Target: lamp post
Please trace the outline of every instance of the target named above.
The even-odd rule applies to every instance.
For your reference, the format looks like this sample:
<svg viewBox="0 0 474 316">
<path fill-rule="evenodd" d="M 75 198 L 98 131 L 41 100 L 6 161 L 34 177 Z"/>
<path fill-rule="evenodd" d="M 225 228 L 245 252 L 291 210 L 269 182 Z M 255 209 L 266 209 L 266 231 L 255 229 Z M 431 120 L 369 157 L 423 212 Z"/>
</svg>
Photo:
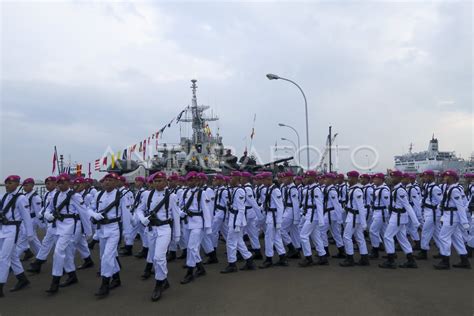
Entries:
<svg viewBox="0 0 474 316">
<path fill-rule="evenodd" d="M 296 146 L 295 142 L 289 139 L 282 137 L 281 139 L 282 141 L 286 141 L 292 144 L 293 148 L 295 148 L 296 151 Z"/>
<path fill-rule="evenodd" d="M 300 138 L 299 134 L 296 129 L 289 125 L 282 123 L 278 123 L 278 126 L 283 127 L 287 127 L 291 129 L 296 133 L 298 145 L 298 163 L 300 167 L 301 165 L 301 158 L 300 151 L 301 147 L 300 142 Z"/>
<path fill-rule="evenodd" d="M 267 74 L 266 77 L 270 80 L 278 80 L 278 79 L 282 80 L 287 81 L 293 84 L 299 89 L 303 96 L 305 104 L 305 108 L 306 128 L 306 139 L 307 165 L 308 170 L 310 166 L 310 157 L 309 159 L 310 154 L 309 149 L 310 151 L 309 144 L 309 134 L 308 117 L 308 113 L 307 100 L 303 90 L 302 89 L 297 83 L 289 79 L 273 74 Z"/>
</svg>

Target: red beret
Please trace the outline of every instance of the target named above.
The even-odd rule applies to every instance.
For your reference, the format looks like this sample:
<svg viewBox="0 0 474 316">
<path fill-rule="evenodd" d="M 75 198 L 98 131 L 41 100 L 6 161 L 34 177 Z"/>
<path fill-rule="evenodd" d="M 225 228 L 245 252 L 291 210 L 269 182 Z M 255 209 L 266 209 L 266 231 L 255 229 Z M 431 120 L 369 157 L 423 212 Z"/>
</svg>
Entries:
<svg viewBox="0 0 474 316">
<path fill-rule="evenodd" d="M 137 176 L 136 178 L 135 176 L 135 182 L 146 182 L 146 179 L 145 178 L 141 176 Z"/>
<path fill-rule="evenodd" d="M 154 179 L 162 178 L 166 179 L 167 177 L 165 172 L 159 171 L 154 173 L 149 177 L 151 181 L 156 180 Z"/>
<path fill-rule="evenodd" d="M 117 179 L 122 182 L 126 182 L 125 183 L 127 182 L 125 177 L 123 176 L 118 176 L 118 178 Z"/>
<path fill-rule="evenodd" d="M 294 175 L 292 171 L 286 171 L 285 173 L 284 171 L 282 176 L 285 177 L 294 177 Z"/>
<path fill-rule="evenodd" d="M 5 182 L 11 181 L 14 182 L 19 182 L 21 178 L 19 177 L 21 176 L 15 175 L 12 175 L 8 176 L 5 180 Z"/>
<path fill-rule="evenodd" d="M 224 176 L 224 180 L 227 182 L 230 182 L 231 178 L 232 177 L 226 176 Z"/>
<path fill-rule="evenodd" d="M 198 178 L 198 173 L 194 171 L 190 171 L 186 176 L 187 181 L 188 180 L 196 178 Z"/>
<path fill-rule="evenodd" d="M 362 179 L 369 179 L 372 177 L 368 174 L 361 174 L 360 177 Z"/>
<path fill-rule="evenodd" d="M 201 180 L 208 180 L 208 178 L 206 174 L 201 172 L 199 173 L 198 174 L 198 178 Z"/>
<path fill-rule="evenodd" d="M 464 173 L 464 178 L 468 179 L 469 178 L 474 178 L 474 173 L 466 173 L 465 175 Z"/>
<path fill-rule="evenodd" d="M 304 176 L 307 177 L 317 177 L 318 175 L 317 171 L 313 170 L 309 170 L 305 172 Z"/>
<path fill-rule="evenodd" d="M 433 176 L 433 177 L 435 176 L 435 172 L 432 170 L 425 170 L 422 174 L 422 176 Z"/>
<path fill-rule="evenodd" d="M 45 183 L 50 182 L 48 181 L 56 182 L 57 180 L 58 179 L 54 176 L 50 176 L 45 179 Z"/>
<path fill-rule="evenodd" d="M 274 177 L 272 176 L 274 175 L 270 172 L 262 172 L 261 175 L 262 179 L 266 179 Z"/>
<path fill-rule="evenodd" d="M 391 177 L 403 177 L 403 173 L 402 172 L 398 170 L 393 170 L 395 171 L 391 171 L 390 174 Z"/>
<path fill-rule="evenodd" d="M 215 174 L 217 175 L 214 175 L 213 179 L 216 180 L 225 180 L 223 175 L 219 174 Z"/>
<path fill-rule="evenodd" d="M 237 171 L 232 171 L 230 174 L 231 177 L 239 177 L 241 176 L 241 172 Z"/>
<path fill-rule="evenodd" d="M 182 176 L 179 176 L 179 181 L 184 181 L 182 182 L 186 181 L 186 177 Z"/>
<path fill-rule="evenodd" d="M 30 184 L 35 184 L 35 182 L 33 178 L 28 178 L 23 181 L 23 185 Z"/>
<path fill-rule="evenodd" d="M 336 179 L 336 175 L 332 173 L 329 173 L 324 176 L 328 179 Z"/>
<path fill-rule="evenodd" d="M 294 180 L 299 180 L 299 181 L 303 180 L 303 177 L 301 176 L 296 176 L 295 175 Z"/>
<path fill-rule="evenodd" d="M 339 174 L 337 174 L 337 178 L 340 179 L 344 179 L 345 177 L 345 175 L 341 173 Z"/>
<path fill-rule="evenodd" d="M 347 172 L 347 176 L 350 177 L 357 177 L 358 179 L 359 175 L 359 172 L 358 172 L 354 170 L 352 171 Z"/>
<path fill-rule="evenodd" d="M 110 178 L 116 180 L 114 179 L 118 179 L 119 176 L 115 173 L 110 173 L 106 174 L 103 178 L 104 180 Z"/>
<path fill-rule="evenodd" d="M 86 183 L 93 184 L 94 183 L 94 179 L 90 178 L 86 178 L 85 181 Z"/>
<path fill-rule="evenodd" d="M 179 179 L 179 175 L 175 173 L 171 174 L 168 178 L 168 180 L 173 181 L 178 181 Z"/>
<path fill-rule="evenodd" d="M 459 178 L 458 173 L 456 171 L 452 170 L 446 170 L 443 174 L 444 177 L 449 176 L 453 177 L 457 179 Z"/>
<path fill-rule="evenodd" d="M 385 175 L 382 173 L 377 173 L 373 175 L 373 178 L 377 178 L 383 180 L 385 179 Z"/>
<path fill-rule="evenodd" d="M 59 182 L 64 181 L 70 181 L 70 177 L 69 174 L 68 174 L 62 173 L 64 174 L 60 174 L 57 178 L 58 183 Z"/>
<path fill-rule="evenodd" d="M 73 182 L 73 184 L 81 184 L 85 183 L 85 179 L 83 177 L 80 177 L 76 178 Z"/>
<path fill-rule="evenodd" d="M 252 178 L 252 174 L 250 172 L 244 171 L 240 173 L 240 176 L 246 178 Z"/>
</svg>

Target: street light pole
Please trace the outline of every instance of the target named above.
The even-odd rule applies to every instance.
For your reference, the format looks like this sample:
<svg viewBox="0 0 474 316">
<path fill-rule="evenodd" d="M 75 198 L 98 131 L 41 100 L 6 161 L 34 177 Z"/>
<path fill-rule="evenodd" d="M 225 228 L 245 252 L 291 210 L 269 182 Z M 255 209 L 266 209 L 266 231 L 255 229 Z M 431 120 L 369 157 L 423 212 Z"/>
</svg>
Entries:
<svg viewBox="0 0 474 316">
<path fill-rule="evenodd" d="M 299 89 L 303 96 L 305 104 L 305 109 L 306 129 L 306 139 L 307 165 L 307 169 L 309 169 L 310 165 L 310 154 L 309 149 L 310 151 L 309 144 L 309 132 L 308 117 L 308 113 L 307 100 L 303 90 L 302 89 L 297 83 L 289 79 L 273 74 L 267 74 L 266 77 L 270 80 L 276 80 L 280 79 L 286 81 L 287 81 L 293 84 Z"/>
<path fill-rule="evenodd" d="M 301 166 L 301 161 L 300 148 L 301 150 L 300 138 L 299 134 L 296 129 L 289 125 L 281 123 L 279 123 L 277 124 L 281 127 L 287 127 L 291 129 L 296 133 L 298 145 L 298 161 L 300 168 Z"/>
</svg>

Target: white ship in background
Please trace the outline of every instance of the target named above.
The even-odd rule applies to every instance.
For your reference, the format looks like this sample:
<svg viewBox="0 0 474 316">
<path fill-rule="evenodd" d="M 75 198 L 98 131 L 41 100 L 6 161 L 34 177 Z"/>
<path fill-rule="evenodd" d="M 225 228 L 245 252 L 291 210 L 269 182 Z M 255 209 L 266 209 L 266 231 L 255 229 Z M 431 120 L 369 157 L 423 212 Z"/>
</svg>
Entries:
<svg viewBox="0 0 474 316">
<path fill-rule="evenodd" d="M 468 165 L 467 161 L 459 157 L 457 157 L 454 151 L 450 152 L 446 151 L 439 151 L 438 140 L 433 136 L 429 143 L 428 150 L 426 151 L 415 153 L 412 152 L 412 144 L 410 144 L 409 152 L 406 154 L 394 157 L 396 169 L 405 172 L 413 172 L 420 173 L 426 170 L 430 170 L 441 171 L 451 169 L 461 172 L 465 171 Z"/>
</svg>

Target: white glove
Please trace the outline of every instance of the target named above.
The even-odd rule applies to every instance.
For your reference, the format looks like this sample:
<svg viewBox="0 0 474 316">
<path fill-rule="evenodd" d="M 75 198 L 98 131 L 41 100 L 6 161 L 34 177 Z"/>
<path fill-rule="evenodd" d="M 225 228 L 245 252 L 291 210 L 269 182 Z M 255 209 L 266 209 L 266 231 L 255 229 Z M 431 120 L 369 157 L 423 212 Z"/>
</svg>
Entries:
<svg viewBox="0 0 474 316">
<path fill-rule="evenodd" d="M 367 223 L 361 223 L 361 227 L 364 232 L 367 228 Z"/>
<path fill-rule="evenodd" d="M 466 223 L 462 224 L 462 227 L 466 230 L 468 230 L 470 228 L 470 224 L 469 223 Z"/>
<path fill-rule="evenodd" d="M 29 242 L 33 242 L 34 238 L 34 237 L 32 234 L 31 236 L 27 236 L 28 243 Z"/>
<path fill-rule="evenodd" d="M 148 226 L 150 222 L 150 220 L 146 217 L 144 217 L 140 219 L 140 223 L 141 222 L 143 226 Z"/>
<path fill-rule="evenodd" d="M 241 229 L 240 226 L 235 226 L 234 231 L 236 232 L 240 232 Z"/>
<path fill-rule="evenodd" d="M 38 216 L 38 219 L 41 220 L 44 218 L 44 215 L 41 211 Z"/>
<path fill-rule="evenodd" d="M 281 224 L 277 223 L 275 227 L 277 230 L 280 229 L 281 229 Z"/>
<path fill-rule="evenodd" d="M 103 215 L 99 213 L 93 213 L 92 216 L 96 221 L 99 221 L 104 219 Z"/>
<path fill-rule="evenodd" d="M 212 228 L 206 228 L 205 230 L 205 234 L 208 235 L 212 234 Z"/>
<path fill-rule="evenodd" d="M 138 222 L 136 216 L 137 215 L 135 215 L 131 217 L 131 222 L 132 226 L 137 226 Z"/>
<path fill-rule="evenodd" d="M 54 220 L 54 216 L 50 213 L 49 212 L 45 212 L 44 217 L 45 219 L 49 221 L 53 221 Z"/>
<path fill-rule="evenodd" d="M 298 225 L 299 223 L 299 221 L 293 221 L 293 225 Z"/>
</svg>

